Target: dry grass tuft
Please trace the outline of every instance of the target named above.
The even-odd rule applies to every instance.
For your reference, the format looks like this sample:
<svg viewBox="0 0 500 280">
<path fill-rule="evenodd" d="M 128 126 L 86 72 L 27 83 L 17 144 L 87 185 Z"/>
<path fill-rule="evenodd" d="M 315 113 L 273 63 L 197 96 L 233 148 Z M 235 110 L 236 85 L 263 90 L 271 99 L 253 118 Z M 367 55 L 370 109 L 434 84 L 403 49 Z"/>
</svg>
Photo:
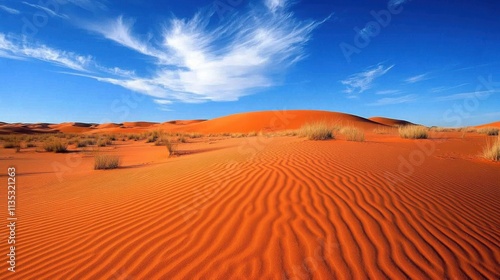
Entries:
<svg viewBox="0 0 500 280">
<path fill-rule="evenodd" d="M 47 140 L 43 145 L 43 149 L 48 152 L 63 153 L 67 152 L 67 144 L 60 139 L 51 139 Z"/>
<path fill-rule="evenodd" d="M 314 123 L 308 123 L 304 125 L 299 129 L 299 133 L 301 136 L 306 137 L 311 140 L 323 140 L 334 139 L 333 129 L 331 126 L 324 122 L 316 122 Z"/>
<path fill-rule="evenodd" d="M 499 131 L 500 129 L 493 127 L 485 127 L 477 130 L 477 132 L 481 134 L 485 134 L 489 136 L 495 136 L 499 135 Z"/>
<path fill-rule="evenodd" d="M 119 167 L 120 163 L 120 159 L 118 156 L 108 155 L 98 154 L 94 156 L 95 160 L 94 169 L 97 170 L 115 169 Z"/>
<path fill-rule="evenodd" d="M 345 135 L 346 136 L 346 140 L 349 141 L 363 142 L 365 139 L 365 135 L 363 131 L 362 130 L 355 127 L 345 127 L 340 130 L 341 134 Z"/>
<path fill-rule="evenodd" d="M 482 154 L 484 158 L 495 161 L 500 161 L 500 137 L 498 137 L 496 141 L 493 144 L 489 143 L 487 145 L 483 150 L 483 154 Z"/>
<path fill-rule="evenodd" d="M 428 137 L 428 130 L 426 127 L 417 125 L 406 125 L 408 126 L 403 126 L 399 127 L 399 134 L 402 138 L 413 139 L 427 139 Z"/>
</svg>

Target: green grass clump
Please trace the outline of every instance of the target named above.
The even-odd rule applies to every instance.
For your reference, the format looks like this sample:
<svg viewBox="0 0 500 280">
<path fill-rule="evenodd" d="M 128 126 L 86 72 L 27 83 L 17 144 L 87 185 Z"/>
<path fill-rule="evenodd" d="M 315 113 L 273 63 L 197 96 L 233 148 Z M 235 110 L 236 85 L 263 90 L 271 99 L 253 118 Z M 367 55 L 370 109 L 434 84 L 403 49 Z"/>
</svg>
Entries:
<svg viewBox="0 0 500 280">
<path fill-rule="evenodd" d="M 100 170 L 115 169 L 119 167 L 120 163 L 120 159 L 118 156 L 97 154 L 99 155 L 95 155 L 94 160 L 95 158 L 94 169 L 96 170 Z"/>
<path fill-rule="evenodd" d="M 301 136 L 306 137 L 311 140 L 323 140 L 334 139 L 333 129 L 327 124 L 323 122 L 317 122 L 315 123 L 308 123 L 304 125 L 299 129 L 299 133 Z"/>
<path fill-rule="evenodd" d="M 400 137 L 408 139 L 427 139 L 428 137 L 428 131 L 426 127 L 417 125 L 406 125 L 408 126 L 403 126 L 399 127 L 399 133 Z"/>
</svg>

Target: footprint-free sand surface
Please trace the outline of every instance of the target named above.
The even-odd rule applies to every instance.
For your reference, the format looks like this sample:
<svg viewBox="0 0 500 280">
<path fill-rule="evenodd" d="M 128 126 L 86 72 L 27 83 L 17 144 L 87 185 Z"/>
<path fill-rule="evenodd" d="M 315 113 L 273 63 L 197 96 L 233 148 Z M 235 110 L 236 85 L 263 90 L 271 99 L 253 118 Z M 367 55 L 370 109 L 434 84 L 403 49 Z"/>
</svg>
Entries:
<svg viewBox="0 0 500 280">
<path fill-rule="evenodd" d="M 207 133 L 228 131 L 239 132 L 297 128 L 305 121 L 334 119 L 340 123 L 359 127 L 367 133 L 365 142 L 349 142 L 341 135 L 329 141 L 313 141 L 297 136 L 257 136 L 238 138 L 206 135 L 178 145 L 180 155 L 168 158 L 166 149 L 143 141 L 118 141 L 101 151 L 122 157 L 122 167 L 114 170 L 93 171 L 93 157 L 83 152 L 60 154 L 37 152 L 32 148 L 17 153 L 11 149 L 0 148 L 0 180 L 7 181 L 6 170 L 9 165 L 17 168 L 17 264 L 15 273 L 8 272 L 6 260 L 1 262 L 0 279 L 500 279 L 500 163 L 481 159 L 480 154 L 486 143 L 495 138 L 475 133 L 431 132 L 429 140 L 402 140 L 393 128 L 372 120 L 337 113 L 290 111 L 294 119 L 271 113 L 242 117 L 238 115 L 215 120 L 156 124 L 102 125 L 101 129 L 124 131 L 130 129 L 139 131 L 159 127 Z M 60 130 L 92 134 L 91 127 L 73 124 L 59 125 Z M 0 205 L 8 205 L 2 193 Z M 381 127 L 386 133 L 373 133 Z"/>
</svg>

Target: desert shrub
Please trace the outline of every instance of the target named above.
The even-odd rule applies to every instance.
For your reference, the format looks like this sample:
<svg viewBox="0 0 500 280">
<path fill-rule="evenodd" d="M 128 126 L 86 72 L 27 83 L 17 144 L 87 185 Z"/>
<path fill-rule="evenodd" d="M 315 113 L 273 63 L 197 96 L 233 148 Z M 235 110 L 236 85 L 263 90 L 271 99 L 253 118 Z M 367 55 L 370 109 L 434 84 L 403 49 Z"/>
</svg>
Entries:
<svg viewBox="0 0 500 280">
<path fill-rule="evenodd" d="M 410 139 L 427 139 L 428 137 L 428 131 L 426 127 L 417 125 L 406 125 L 408 126 L 403 126 L 399 127 L 399 133 L 400 137 Z"/>
<path fill-rule="evenodd" d="M 18 144 L 14 142 L 5 142 L 3 145 L 3 147 L 7 149 L 11 149 L 16 148 Z"/>
<path fill-rule="evenodd" d="M 93 158 L 95 159 L 94 168 L 96 170 L 100 170 L 105 169 L 103 170 L 110 169 L 115 169 L 119 167 L 120 163 L 120 159 L 118 156 L 108 155 L 98 154 Z"/>
<path fill-rule="evenodd" d="M 253 131 L 251 132 L 250 132 L 246 135 L 249 137 L 253 137 L 257 136 L 257 132 Z"/>
<path fill-rule="evenodd" d="M 181 143 L 186 143 L 187 141 L 186 137 L 182 135 L 183 136 L 179 136 L 178 141 Z"/>
<path fill-rule="evenodd" d="M 53 139 L 47 140 L 43 145 L 43 149 L 48 152 L 63 153 L 67 152 L 67 144 L 62 141 L 62 140 L 53 138 L 55 139 Z"/>
<path fill-rule="evenodd" d="M 38 146 L 34 143 L 30 142 L 29 141 L 26 145 L 27 148 L 31 148 L 36 147 Z"/>
<path fill-rule="evenodd" d="M 109 146 L 107 145 L 112 145 L 112 141 L 108 138 L 104 139 L 99 139 L 97 142 L 97 146 L 102 147 Z"/>
<path fill-rule="evenodd" d="M 299 133 L 301 136 L 306 137 L 311 140 L 324 140 L 333 139 L 334 137 L 333 131 L 332 127 L 327 124 L 323 122 L 316 122 L 314 123 L 308 123 L 304 125 L 300 128 Z"/>
<path fill-rule="evenodd" d="M 175 155 L 177 152 L 177 145 L 171 141 L 166 137 L 163 137 L 160 141 L 156 142 L 155 145 L 160 146 L 164 146 L 166 147 L 169 154 L 168 157 Z"/>
<path fill-rule="evenodd" d="M 363 131 L 362 130 L 355 127 L 345 127 L 341 129 L 341 133 L 346 136 L 346 140 L 348 141 L 352 141 L 363 142 L 365 139 L 365 135 Z"/>
<path fill-rule="evenodd" d="M 486 147 L 483 150 L 483 157 L 490 160 L 496 161 L 500 161 L 500 137 L 498 137 L 496 141 L 492 144 L 488 143 Z"/>
<path fill-rule="evenodd" d="M 191 138 L 201 138 L 203 135 L 200 133 L 190 133 L 188 136 Z"/>
<path fill-rule="evenodd" d="M 246 136 L 244 133 L 232 133 L 231 136 L 231 138 L 242 138 Z"/>
<path fill-rule="evenodd" d="M 481 134 L 485 134 L 491 136 L 497 136 L 499 133 L 499 129 L 494 127 L 485 127 L 477 130 L 477 132 Z"/>
</svg>

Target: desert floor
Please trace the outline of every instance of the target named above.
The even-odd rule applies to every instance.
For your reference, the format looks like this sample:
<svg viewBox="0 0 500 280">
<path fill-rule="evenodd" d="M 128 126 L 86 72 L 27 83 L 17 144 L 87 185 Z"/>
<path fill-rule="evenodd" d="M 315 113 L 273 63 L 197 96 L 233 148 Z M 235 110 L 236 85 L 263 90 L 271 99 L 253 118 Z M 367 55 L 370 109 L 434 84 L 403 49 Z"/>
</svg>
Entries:
<svg viewBox="0 0 500 280">
<path fill-rule="evenodd" d="M 365 142 L 348 142 L 340 135 L 333 140 L 313 141 L 302 137 L 258 135 L 250 137 L 206 136 L 178 143 L 178 155 L 169 157 L 166 148 L 141 141 L 116 141 L 110 146 L 101 148 L 99 152 L 121 156 L 121 167 L 113 170 L 93 170 L 93 154 L 71 146 L 69 153 L 49 153 L 27 148 L 20 151 L 0 148 L 0 180 L 7 181 L 6 168 L 14 165 L 17 170 L 17 268 L 15 273 L 7 272 L 7 262 L 2 261 L 0 279 L 498 279 L 500 275 L 500 164 L 479 157 L 485 144 L 493 138 L 475 133 L 431 132 L 430 139 L 418 140 L 402 139 L 388 129 L 385 134 L 367 132 Z M 2 192 L 0 205 L 8 205 Z M 6 237 L 1 247 L 7 252 Z M 9 235 L 5 228 L 1 236 Z"/>
</svg>

